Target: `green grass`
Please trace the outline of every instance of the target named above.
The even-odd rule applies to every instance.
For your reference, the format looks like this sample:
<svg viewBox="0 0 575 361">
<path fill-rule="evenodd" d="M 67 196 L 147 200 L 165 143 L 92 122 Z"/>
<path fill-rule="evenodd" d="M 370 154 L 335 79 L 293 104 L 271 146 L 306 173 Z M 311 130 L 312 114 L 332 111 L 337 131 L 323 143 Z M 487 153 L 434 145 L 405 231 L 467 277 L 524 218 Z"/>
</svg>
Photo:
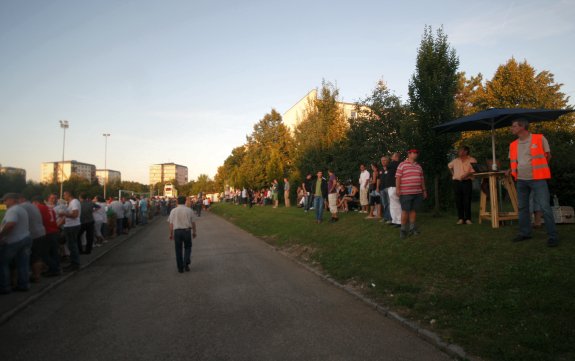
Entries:
<svg viewBox="0 0 575 361">
<path fill-rule="evenodd" d="M 492 360 L 575 360 L 575 226 L 571 225 L 559 225 L 560 247 L 552 249 L 546 247 L 544 230 L 536 230 L 533 240 L 520 243 L 510 242 L 517 230 L 517 224 L 493 230 L 489 224 L 462 226 L 455 226 L 455 216 L 434 217 L 429 214 L 421 214 L 418 223 L 423 234 L 401 241 L 398 230 L 372 220 L 365 220 L 363 215 L 355 213 L 343 214 L 339 223 L 315 225 L 313 211 L 307 214 L 300 209 L 257 207 L 251 209 L 225 204 L 216 204 L 212 211 L 274 245 L 285 248 L 311 250 L 310 261 L 319 263 L 324 272 L 344 283 L 363 285 L 362 290 L 377 301 L 437 332 L 446 340 L 462 345 L 468 353 Z M 375 287 L 366 286 L 373 283 Z"/>
</svg>

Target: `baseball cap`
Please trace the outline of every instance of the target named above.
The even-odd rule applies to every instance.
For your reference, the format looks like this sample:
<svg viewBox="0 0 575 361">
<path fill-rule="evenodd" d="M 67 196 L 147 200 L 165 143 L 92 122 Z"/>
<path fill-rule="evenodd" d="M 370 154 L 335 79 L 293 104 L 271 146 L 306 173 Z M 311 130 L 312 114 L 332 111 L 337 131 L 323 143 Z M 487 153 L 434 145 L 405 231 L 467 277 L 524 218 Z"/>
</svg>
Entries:
<svg viewBox="0 0 575 361">
<path fill-rule="evenodd" d="M 11 192 L 9 193 L 4 194 L 0 200 L 2 202 L 6 201 L 8 199 L 14 199 L 18 200 L 20 198 L 20 194 Z"/>
<path fill-rule="evenodd" d="M 419 150 L 415 149 L 411 149 L 407 151 L 409 152 L 407 153 L 418 153 L 419 155 Z"/>
</svg>

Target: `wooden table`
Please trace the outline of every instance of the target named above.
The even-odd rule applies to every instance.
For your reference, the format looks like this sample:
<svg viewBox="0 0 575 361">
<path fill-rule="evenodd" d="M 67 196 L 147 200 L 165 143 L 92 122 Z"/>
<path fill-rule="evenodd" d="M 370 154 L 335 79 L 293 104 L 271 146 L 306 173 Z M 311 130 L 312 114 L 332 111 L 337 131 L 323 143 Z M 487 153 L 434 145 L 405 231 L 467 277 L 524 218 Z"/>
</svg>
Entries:
<svg viewBox="0 0 575 361">
<path fill-rule="evenodd" d="M 479 223 L 481 224 L 483 220 L 491 220 L 492 228 L 499 228 L 501 221 L 518 219 L 518 202 L 516 189 L 513 180 L 510 175 L 506 175 L 505 172 L 498 171 L 500 172 L 492 171 L 494 172 L 475 173 L 474 176 L 482 179 L 487 178 L 489 181 L 490 206 L 488 212 L 487 207 L 487 195 L 482 189 L 481 192 L 480 200 Z M 499 192 L 498 185 L 499 181 L 508 192 L 513 211 L 509 212 L 503 212 L 499 207 Z"/>
</svg>

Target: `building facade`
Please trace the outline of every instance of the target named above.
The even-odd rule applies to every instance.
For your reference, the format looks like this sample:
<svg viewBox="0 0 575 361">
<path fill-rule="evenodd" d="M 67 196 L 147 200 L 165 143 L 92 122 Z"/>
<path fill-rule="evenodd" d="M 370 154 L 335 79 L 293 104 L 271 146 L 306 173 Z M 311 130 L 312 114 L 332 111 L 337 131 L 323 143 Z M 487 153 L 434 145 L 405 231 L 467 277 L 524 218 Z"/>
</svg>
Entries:
<svg viewBox="0 0 575 361">
<path fill-rule="evenodd" d="M 26 180 L 26 170 L 21 168 L 0 166 L 0 174 L 4 174 L 12 176 L 18 176 L 22 177 Z"/>
<path fill-rule="evenodd" d="M 74 160 L 59 162 L 44 162 L 41 166 L 41 183 L 51 183 L 55 182 L 58 183 L 69 180 L 73 176 L 85 179 L 91 182 L 96 178 L 96 166 L 92 164 L 84 163 Z"/>
<path fill-rule="evenodd" d="M 309 105 L 318 98 L 318 94 L 317 89 L 313 89 L 297 102 L 282 115 L 283 123 L 293 132 L 298 124 L 305 118 Z M 357 109 L 355 103 L 338 102 L 338 104 L 342 109 L 346 119 L 353 119 L 357 117 Z"/>
<path fill-rule="evenodd" d="M 149 185 L 154 185 L 161 182 L 165 182 L 175 180 L 178 185 L 182 185 L 188 182 L 188 168 L 184 166 L 173 163 L 164 163 L 162 164 L 155 164 L 150 166 L 149 181 Z"/>
<path fill-rule="evenodd" d="M 113 170 L 105 169 L 97 169 L 96 172 L 96 178 L 97 178 L 100 185 L 103 185 L 106 181 L 106 183 L 119 182 L 121 181 L 121 173 L 122 172 Z"/>
</svg>

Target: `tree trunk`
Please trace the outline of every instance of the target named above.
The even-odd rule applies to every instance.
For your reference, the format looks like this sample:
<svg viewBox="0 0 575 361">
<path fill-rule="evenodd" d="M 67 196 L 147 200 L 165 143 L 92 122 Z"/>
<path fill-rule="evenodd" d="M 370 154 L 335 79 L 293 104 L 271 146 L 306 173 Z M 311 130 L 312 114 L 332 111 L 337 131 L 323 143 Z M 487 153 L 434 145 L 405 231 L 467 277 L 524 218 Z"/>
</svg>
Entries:
<svg viewBox="0 0 575 361">
<path fill-rule="evenodd" d="M 434 178 L 434 183 L 435 201 L 434 216 L 439 216 L 440 214 L 440 203 L 439 192 L 440 186 L 439 188 L 440 177 L 437 173 Z"/>
</svg>

